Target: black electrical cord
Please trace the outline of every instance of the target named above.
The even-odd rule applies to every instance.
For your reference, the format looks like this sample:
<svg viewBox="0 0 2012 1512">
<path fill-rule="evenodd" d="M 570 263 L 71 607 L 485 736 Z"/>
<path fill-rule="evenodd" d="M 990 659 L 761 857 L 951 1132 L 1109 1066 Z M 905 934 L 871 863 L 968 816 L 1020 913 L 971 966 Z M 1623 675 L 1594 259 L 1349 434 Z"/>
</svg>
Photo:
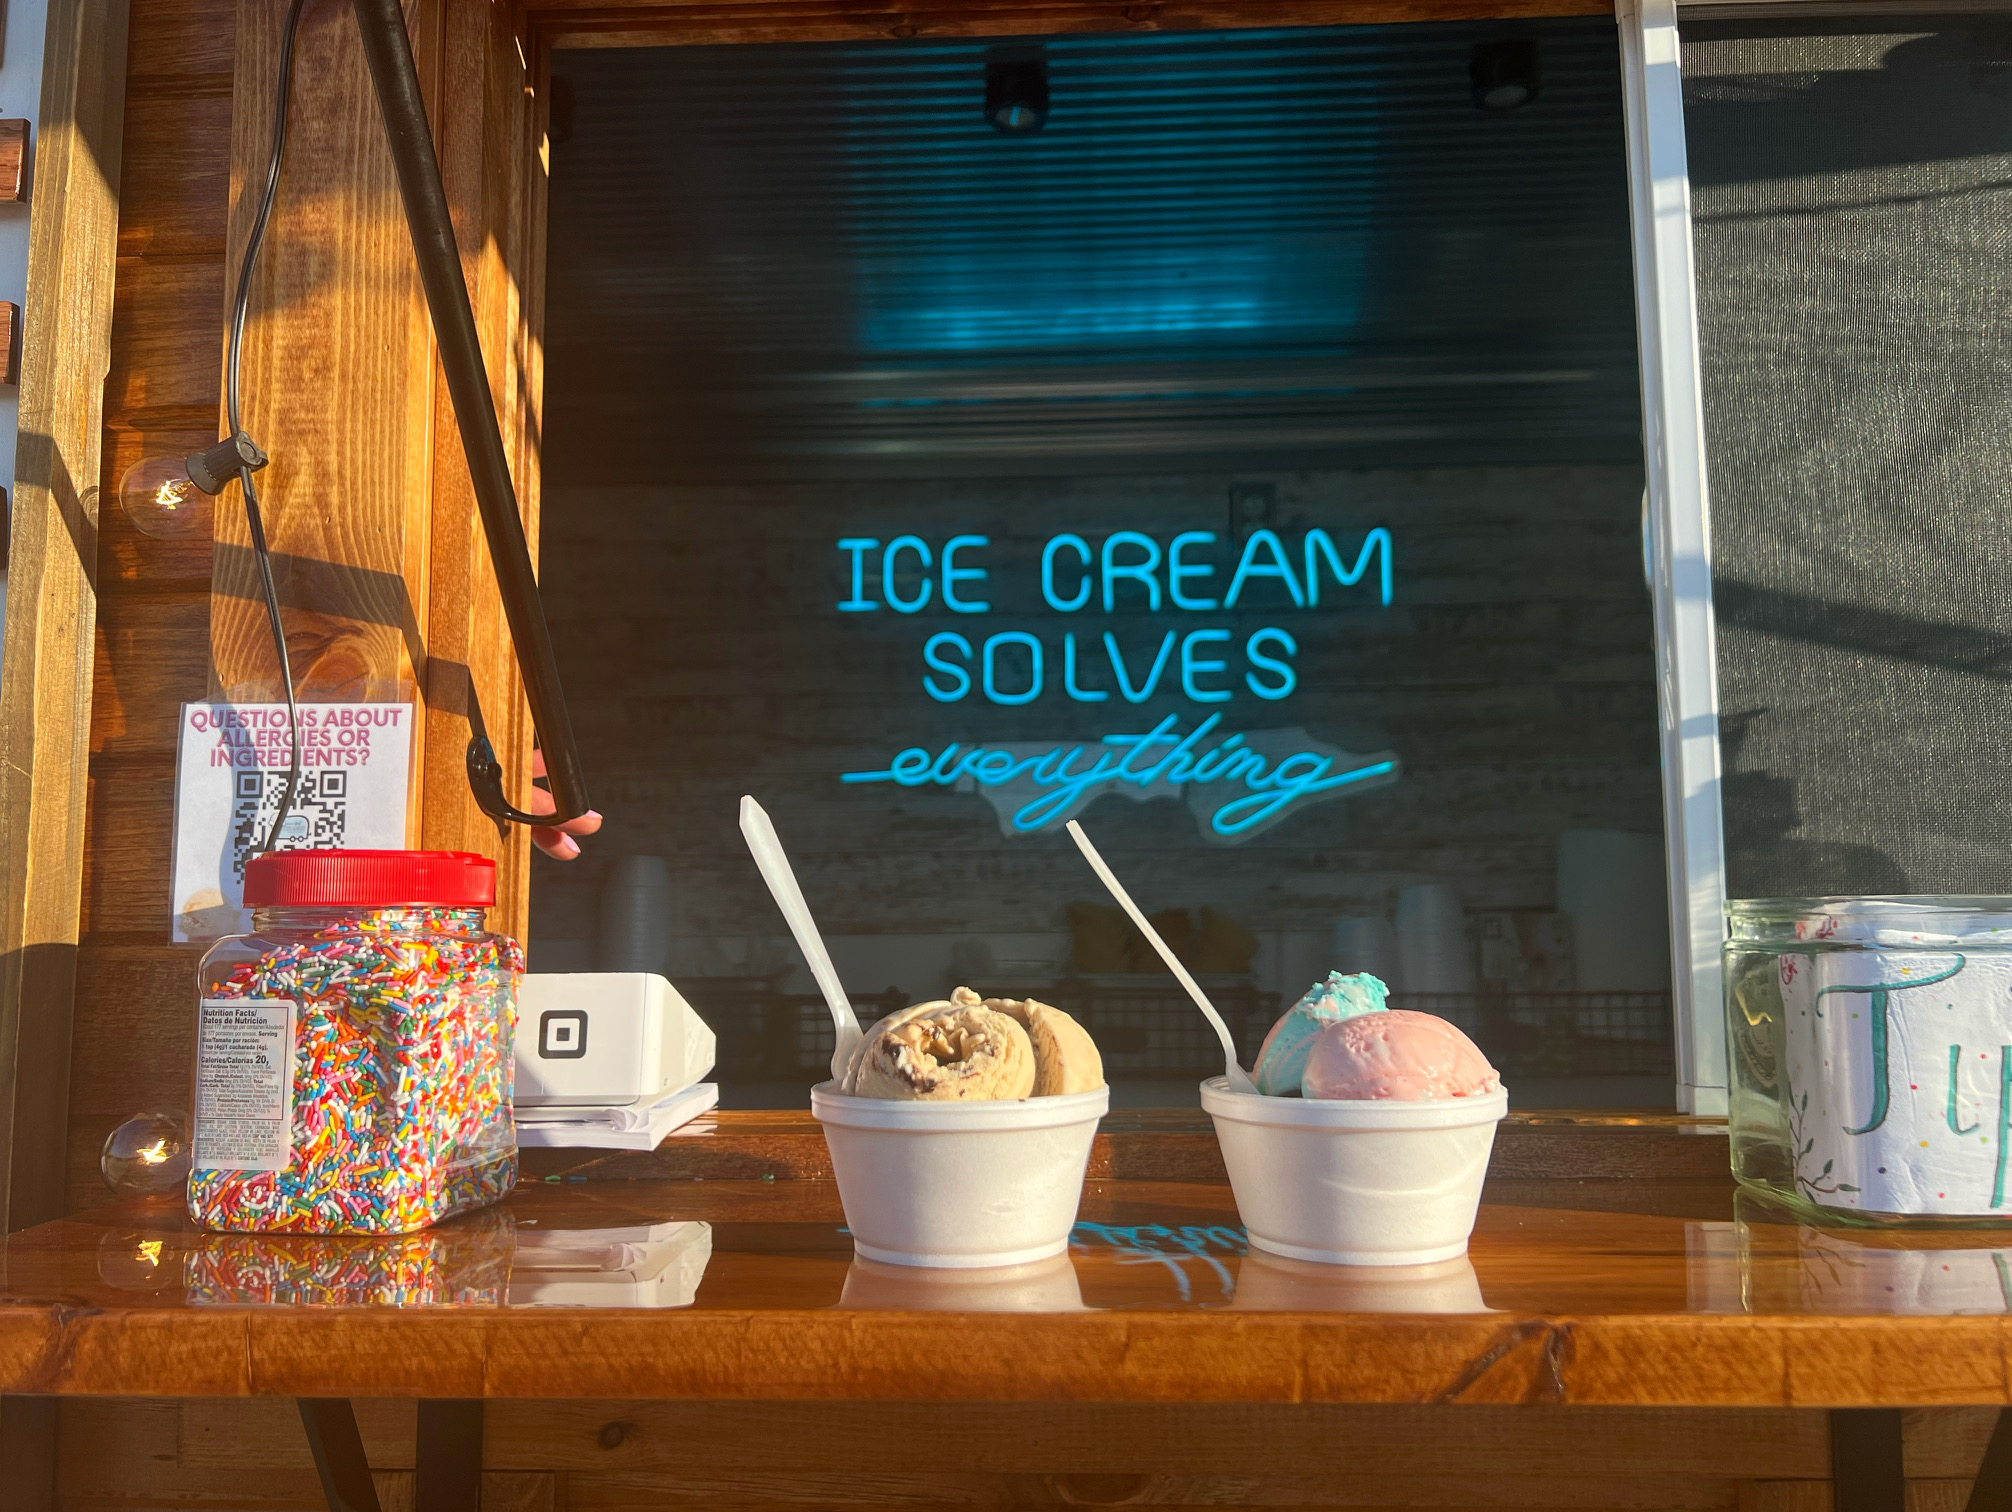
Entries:
<svg viewBox="0 0 2012 1512">
<path fill-rule="evenodd" d="M 243 437 L 240 404 L 241 348 L 257 261 L 276 199 L 286 149 L 295 45 L 298 28 L 308 0 L 292 0 L 283 31 L 276 95 L 272 146 L 262 195 L 246 245 L 232 309 L 227 348 L 225 396 L 226 419 L 232 440 Z M 254 477 L 255 464 L 240 457 L 238 471 L 258 575 L 280 671 L 288 711 L 291 754 L 287 779 L 275 816 L 262 844 L 255 846 L 260 854 L 273 850 L 297 797 L 302 771 L 301 734 L 289 656 Z"/>
</svg>

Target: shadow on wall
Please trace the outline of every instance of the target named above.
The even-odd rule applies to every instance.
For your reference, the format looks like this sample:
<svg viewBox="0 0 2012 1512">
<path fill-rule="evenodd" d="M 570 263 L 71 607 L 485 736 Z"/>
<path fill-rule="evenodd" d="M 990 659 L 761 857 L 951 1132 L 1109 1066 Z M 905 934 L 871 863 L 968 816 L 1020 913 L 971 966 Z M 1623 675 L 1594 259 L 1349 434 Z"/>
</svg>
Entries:
<svg viewBox="0 0 2012 1512">
<path fill-rule="evenodd" d="M 1721 716 L 1723 824 L 1727 845 L 1728 894 L 1737 898 L 1906 894 L 1910 887 L 1904 870 L 1887 852 L 1870 845 L 1806 840 L 1793 834 L 1803 823 L 1796 803 L 1796 780 L 1763 771 L 1738 771 L 1741 745 L 1756 723 L 1771 712 L 1763 706 Z"/>
</svg>

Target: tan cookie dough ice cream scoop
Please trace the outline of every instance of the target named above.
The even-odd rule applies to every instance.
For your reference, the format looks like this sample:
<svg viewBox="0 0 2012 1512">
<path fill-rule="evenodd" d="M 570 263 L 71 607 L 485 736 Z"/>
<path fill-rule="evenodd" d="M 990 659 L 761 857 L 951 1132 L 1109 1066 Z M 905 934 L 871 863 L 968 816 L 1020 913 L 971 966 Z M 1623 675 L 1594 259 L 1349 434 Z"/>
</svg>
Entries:
<svg viewBox="0 0 2012 1512">
<path fill-rule="evenodd" d="M 968 988 L 958 987 L 949 1000 L 918 1004 L 887 1016 L 869 1029 L 848 1067 L 840 1091 L 853 1096 L 910 1100 L 1005 1100 L 1090 1090 L 1104 1086 L 1101 1058 L 1088 1033 L 1065 1012 L 1031 1000 L 982 999 Z"/>
<path fill-rule="evenodd" d="M 1010 1016 L 986 1008 L 969 993 L 970 1002 L 951 1001 L 919 1005 L 890 1016 L 868 1032 L 848 1071 L 846 1093 L 869 1098 L 942 1101 L 1019 1099 L 1033 1095 L 1036 1077 L 1035 1053 L 1027 1031 Z"/>
<path fill-rule="evenodd" d="M 1100 1053 L 1087 1030 L 1066 1012 L 1034 1000 L 984 999 L 984 1007 L 1012 1017 L 1026 1029 L 1033 1046 L 1037 1067 L 1033 1096 L 1051 1096 L 1093 1090 L 1105 1085 Z"/>
</svg>

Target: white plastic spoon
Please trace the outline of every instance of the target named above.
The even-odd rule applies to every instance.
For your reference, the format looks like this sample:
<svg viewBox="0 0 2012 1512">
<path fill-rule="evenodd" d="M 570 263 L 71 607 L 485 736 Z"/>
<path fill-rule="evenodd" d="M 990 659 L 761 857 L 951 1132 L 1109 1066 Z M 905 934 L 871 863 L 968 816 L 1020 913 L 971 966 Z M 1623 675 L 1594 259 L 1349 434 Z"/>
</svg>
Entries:
<svg viewBox="0 0 2012 1512">
<path fill-rule="evenodd" d="M 742 797 L 739 825 L 758 867 L 807 962 L 832 1015 L 838 1039 L 830 1062 L 833 1081 L 842 1082 L 849 1061 L 864 1035 L 807 906 L 769 816 L 751 796 Z"/>
<path fill-rule="evenodd" d="M 1214 1028 L 1225 1054 L 1225 1074 L 1231 1091 L 1261 1096 L 1251 1078 L 1240 1065 L 1231 1034 L 1225 1022 L 1186 968 L 1177 958 L 1119 882 L 1078 823 L 1071 819 L 1066 829 L 1096 874 L 1132 921 L 1141 931 Z"/>
</svg>

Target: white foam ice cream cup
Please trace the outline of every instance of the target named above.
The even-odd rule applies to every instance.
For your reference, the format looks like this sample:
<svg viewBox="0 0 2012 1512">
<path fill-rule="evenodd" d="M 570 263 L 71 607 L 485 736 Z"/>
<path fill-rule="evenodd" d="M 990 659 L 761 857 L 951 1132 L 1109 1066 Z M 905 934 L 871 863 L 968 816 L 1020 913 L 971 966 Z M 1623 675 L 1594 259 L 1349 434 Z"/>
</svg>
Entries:
<svg viewBox="0 0 2012 1512">
<path fill-rule="evenodd" d="M 1094 1134 L 1109 1105 L 1109 1089 L 1015 1100 L 915 1101 L 855 1097 L 838 1093 L 828 1081 L 811 1090 L 812 1113 L 822 1124 L 856 1254 L 886 1264 L 970 1269 L 1023 1265 L 1065 1252 L 1076 1217 Z"/>
<path fill-rule="evenodd" d="M 1336 1100 L 1257 1096 L 1231 1092 L 1222 1076 L 1201 1083 L 1201 1103 L 1214 1122 L 1243 1225 L 1253 1248 L 1289 1259 L 1347 1265 L 1426 1265 L 1466 1253 L 1496 1128 L 1507 1109 L 1506 1090 L 1472 1097 L 1423 1100 Z"/>
</svg>

